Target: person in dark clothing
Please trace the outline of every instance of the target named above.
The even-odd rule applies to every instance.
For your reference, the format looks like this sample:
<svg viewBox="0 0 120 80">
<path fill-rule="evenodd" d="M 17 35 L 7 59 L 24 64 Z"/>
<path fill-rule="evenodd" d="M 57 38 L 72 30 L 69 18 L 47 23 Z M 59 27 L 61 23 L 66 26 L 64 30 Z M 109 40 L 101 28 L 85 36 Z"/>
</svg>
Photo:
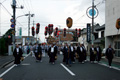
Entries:
<svg viewBox="0 0 120 80">
<path fill-rule="evenodd" d="M 87 60 L 87 56 L 86 49 L 83 43 L 82 46 L 84 55 L 84 59 L 85 63 Z"/>
<path fill-rule="evenodd" d="M 63 62 L 66 62 L 66 55 L 67 49 L 66 51 L 67 47 L 66 48 L 67 44 L 65 44 L 62 50 L 63 54 Z"/>
<path fill-rule="evenodd" d="M 84 63 L 84 50 L 82 46 L 82 44 L 79 44 L 81 45 L 77 47 L 77 53 L 79 57 L 78 56 L 78 60 L 80 63 Z"/>
<path fill-rule="evenodd" d="M 34 51 L 33 49 L 36 59 L 36 62 L 40 61 L 39 58 L 39 54 L 38 50 L 39 52 L 37 42 L 34 47 Z"/>
<path fill-rule="evenodd" d="M 54 48 L 55 56 L 55 60 L 57 60 L 57 58 L 58 48 L 55 44 Z"/>
<path fill-rule="evenodd" d="M 71 58 L 72 63 L 75 63 L 75 49 L 72 43 L 70 47 L 69 46 L 70 50 Z"/>
<path fill-rule="evenodd" d="M 96 51 L 93 45 L 92 46 L 90 49 L 90 62 L 93 63 L 94 63 L 96 55 Z"/>
<path fill-rule="evenodd" d="M 97 60 L 98 64 L 101 59 L 101 50 L 100 46 L 97 46 L 95 50 L 96 50 L 97 54 L 96 52 L 96 62 Z"/>
<path fill-rule="evenodd" d="M 53 43 L 52 45 L 49 49 L 49 50 L 48 54 L 50 59 L 49 58 L 49 63 L 55 64 L 55 49 Z"/>
<path fill-rule="evenodd" d="M 21 48 L 19 48 L 19 45 L 16 45 L 16 48 L 14 50 L 13 55 L 15 58 L 14 64 L 16 64 L 16 66 L 21 63 L 20 62 L 20 61 L 23 53 Z"/>
<path fill-rule="evenodd" d="M 41 44 L 39 44 L 38 47 L 38 58 L 37 58 L 41 63 L 42 61 L 42 51 Z"/>
<path fill-rule="evenodd" d="M 108 59 L 109 67 L 111 68 L 112 61 L 114 52 L 114 49 L 110 47 L 112 46 L 110 44 L 109 47 L 107 49 L 105 54 L 107 59 Z"/>
</svg>

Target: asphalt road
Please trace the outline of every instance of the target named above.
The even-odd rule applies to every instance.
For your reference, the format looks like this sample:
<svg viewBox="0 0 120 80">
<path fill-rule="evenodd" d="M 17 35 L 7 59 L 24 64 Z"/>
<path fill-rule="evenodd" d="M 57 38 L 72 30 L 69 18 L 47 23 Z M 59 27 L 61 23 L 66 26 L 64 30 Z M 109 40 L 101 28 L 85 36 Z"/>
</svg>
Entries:
<svg viewBox="0 0 120 80">
<path fill-rule="evenodd" d="M 42 62 L 36 62 L 34 57 L 29 56 L 20 64 L 22 65 L 16 66 L 12 65 L 12 69 L 11 69 L 7 72 L 2 76 L 0 77 L 3 78 L 3 80 L 120 80 L 120 71 L 118 70 L 113 69 L 97 64 L 91 64 L 90 62 L 84 63 L 86 64 L 81 64 L 76 61 L 76 62 L 74 65 L 73 63 L 71 67 L 69 67 L 62 63 L 62 55 L 59 55 L 57 60 L 55 64 L 54 65 L 49 63 L 49 58 L 47 56 L 42 59 Z M 66 70 L 67 68 L 68 70 L 68 71 Z M 11 66 L 9 67 L 11 68 Z M 7 68 L 6 69 L 7 71 Z"/>
</svg>

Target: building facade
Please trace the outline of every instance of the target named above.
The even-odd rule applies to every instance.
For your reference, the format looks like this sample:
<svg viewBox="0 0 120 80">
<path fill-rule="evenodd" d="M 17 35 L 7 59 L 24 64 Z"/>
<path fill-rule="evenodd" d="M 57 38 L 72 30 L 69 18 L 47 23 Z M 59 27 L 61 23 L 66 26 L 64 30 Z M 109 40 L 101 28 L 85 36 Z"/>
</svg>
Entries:
<svg viewBox="0 0 120 80">
<path fill-rule="evenodd" d="M 120 31 L 119 33 L 117 28 L 116 30 L 116 21 L 119 17 L 120 19 L 120 0 L 106 0 L 105 7 L 105 21 L 106 25 L 105 28 L 105 48 L 109 48 L 108 47 L 110 44 L 115 50 L 115 56 L 120 57 Z"/>
</svg>

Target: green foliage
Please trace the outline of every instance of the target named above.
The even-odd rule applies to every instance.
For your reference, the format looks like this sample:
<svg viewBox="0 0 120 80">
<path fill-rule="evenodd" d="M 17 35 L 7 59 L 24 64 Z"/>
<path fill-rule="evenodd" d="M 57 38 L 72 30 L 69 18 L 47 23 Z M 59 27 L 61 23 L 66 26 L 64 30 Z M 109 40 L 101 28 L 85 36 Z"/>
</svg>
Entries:
<svg viewBox="0 0 120 80">
<path fill-rule="evenodd" d="M 5 44 L 5 40 L 6 39 L 2 38 L 0 40 L 0 55 L 5 55 L 5 54 L 7 51 Z"/>
<path fill-rule="evenodd" d="M 7 52 L 8 54 L 8 45 L 11 44 L 12 37 L 9 39 L 8 40 L 8 36 L 12 36 L 11 32 L 12 32 L 12 29 L 9 29 L 2 37 L 0 40 L 0 55 L 6 55 Z"/>
</svg>

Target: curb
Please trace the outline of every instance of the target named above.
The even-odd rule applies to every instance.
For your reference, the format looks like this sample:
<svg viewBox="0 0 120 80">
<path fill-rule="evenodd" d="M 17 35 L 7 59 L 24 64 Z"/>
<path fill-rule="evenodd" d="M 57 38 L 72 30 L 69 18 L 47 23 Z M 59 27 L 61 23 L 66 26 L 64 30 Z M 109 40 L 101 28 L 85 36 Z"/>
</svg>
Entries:
<svg viewBox="0 0 120 80">
<path fill-rule="evenodd" d="M 7 65 L 14 61 L 15 60 L 10 60 L 12 61 L 9 61 L 0 66 L 0 69 L 5 67 Z"/>
</svg>

